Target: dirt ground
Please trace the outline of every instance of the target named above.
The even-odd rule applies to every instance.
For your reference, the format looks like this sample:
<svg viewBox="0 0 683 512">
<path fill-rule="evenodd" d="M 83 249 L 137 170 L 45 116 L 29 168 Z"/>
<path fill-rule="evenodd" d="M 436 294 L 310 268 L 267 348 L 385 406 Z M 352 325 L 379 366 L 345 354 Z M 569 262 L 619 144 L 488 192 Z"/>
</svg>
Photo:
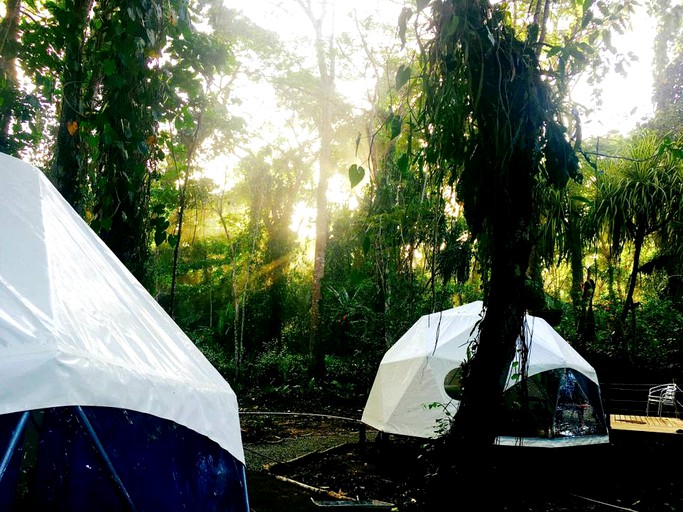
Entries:
<svg viewBox="0 0 683 512">
<path fill-rule="evenodd" d="M 502 447 L 492 460 L 490 470 L 479 485 L 464 489 L 449 481 L 447 492 L 437 498 L 430 484 L 429 445 L 419 440 L 389 436 L 377 436 L 375 431 L 366 431 L 363 438 L 356 422 L 318 416 L 283 415 L 279 416 L 259 415 L 241 417 L 245 449 L 252 456 L 248 465 L 248 484 L 252 512 L 294 512 L 324 510 L 314 500 L 322 504 L 341 500 L 358 511 L 362 502 L 376 502 L 366 510 L 392 510 L 402 512 L 442 510 L 532 512 L 597 512 L 613 510 L 645 512 L 683 511 L 683 475 L 677 468 L 683 454 L 683 435 L 646 438 L 636 436 L 612 437 L 611 444 L 576 448 L 537 449 L 512 447 Z M 454 505 L 445 508 L 434 503 L 445 499 Z M 340 417 L 355 417 L 353 411 L 340 413 Z M 394 506 L 382 508 L 378 502 L 390 503 Z"/>
</svg>

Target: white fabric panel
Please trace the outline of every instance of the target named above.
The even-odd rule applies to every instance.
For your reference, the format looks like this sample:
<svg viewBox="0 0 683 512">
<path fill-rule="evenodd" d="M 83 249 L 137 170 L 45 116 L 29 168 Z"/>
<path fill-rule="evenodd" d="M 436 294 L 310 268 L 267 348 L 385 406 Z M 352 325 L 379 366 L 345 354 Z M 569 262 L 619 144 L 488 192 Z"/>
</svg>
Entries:
<svg viewBox="0 0 683 512">
<path fill-rule="evenodd" d="M 440 421 L 455 413 L 459 402 L 453 400 L 446 394 L 443 384 L 445 376 L 453 367 L 454 362 L 430 357 L 408 359 L 400 362 L 390 362 L 383 366 L 383 371 L 377 373 L 371 395 L 376 399 L 368 401 L 362 415 L 362 422 L 370 426 L 386 433 L 428 438 L 436 438 Z M 433 404 L 441 404 L 437 407 L 429 407 Z"/>
<path fill-rule="evenodd" d="M 209 437 L 244 463 L 236 395 L 225 380 L 153 298 L 68 204 L 43 174 L 35 167 L 0 153 L 0 414 L 56 406 L 78 405 L 126 408 L 169 419 Z"/>
<path fill-rule="evenodd" d="M 526 342 L 529 347 L 529 360 L 528 375 L 532 376 L 550 370 L 562 368 L 570 368 L 578 371 L 594 382 L 599 385 L 598 378 L 594 368 L 542 318 L 526 315 L 527 325 Z M 513 372 L 512 367 L 505 389 L 509 389 L 516 382 L 510 378 Z M 518 340 L 518 348 L 521 347 L 521 340 Z"/>
</svg>

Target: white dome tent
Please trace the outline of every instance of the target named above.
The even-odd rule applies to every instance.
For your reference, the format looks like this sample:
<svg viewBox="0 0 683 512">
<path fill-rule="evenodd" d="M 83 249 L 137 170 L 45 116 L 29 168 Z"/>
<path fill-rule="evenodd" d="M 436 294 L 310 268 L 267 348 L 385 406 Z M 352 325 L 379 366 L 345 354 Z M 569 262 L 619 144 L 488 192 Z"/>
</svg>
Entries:
<svg viewBox="0 0 683 512">
<path fill-rule="evenodd" d="M 469 347 L 483 314 L 483 302 L 477 301 L 459 307 L 423 316 L 386 352 L 379 366 L 361 418 L 363 423 L 383 433 L 433 439 L 443 435 L 458 407 L 458 380 L 460 364 L 466 359 Z M 526 315 L 526 340 L 529 347 L 528 360 L 528 381 L 529 409 L 522 408 L 516 371 L 517 366 L 513 361 L 505 389 L 505 418 L 498 427 L 497 444 L 551 447 L 609 443 L 606 421 L 601 401 L 598 377 L 593 367 L 542 318 Z"/>
<path fill-rule="evenodd" d="M 111 511 L 120 510 L 214 510 L 242 512 L 249 511 L 244 457 L 236 396 L 228 383 L 149 294 L 62 197 L 40 170 L 15 158 L 0 153 L 0 443 L 0 510 L 27 510 Z"/>
</svg>

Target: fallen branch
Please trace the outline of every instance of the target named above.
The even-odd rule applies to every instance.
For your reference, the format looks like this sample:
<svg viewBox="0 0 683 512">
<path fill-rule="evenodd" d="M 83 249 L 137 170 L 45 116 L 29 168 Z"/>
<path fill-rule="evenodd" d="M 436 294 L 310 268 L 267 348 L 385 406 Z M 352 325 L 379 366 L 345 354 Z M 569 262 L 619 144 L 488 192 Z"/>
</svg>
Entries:
<svg viewBox="0 0 683 512">
<path fill-rule="evenodd" d="M 356 501 L 356 500 L 342 493 L 337 492 L 323 489 L 308 485 L 286 477 L 272 473 L 268 473 L 276 478 L 282 481 L 293 484 L 307 490 L 320 494 L 324 494 L 337 499 L 342 500 L 352 501 Z"/>
<path fill-rule="evenodd" d="M 631 512 L 638 512 L 636 510 L 608 503 L 593 499 L 578 495 L 570 493 L 571 496 L 588 501 L 616 509 Z"/>
</svg>

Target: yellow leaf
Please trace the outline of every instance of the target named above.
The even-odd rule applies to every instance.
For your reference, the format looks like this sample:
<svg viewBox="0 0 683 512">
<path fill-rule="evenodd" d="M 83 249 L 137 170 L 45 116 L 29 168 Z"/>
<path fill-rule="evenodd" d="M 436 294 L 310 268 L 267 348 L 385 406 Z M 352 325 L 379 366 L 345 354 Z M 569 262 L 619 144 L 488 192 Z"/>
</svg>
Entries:
<svg viewBox="0 0 683 512">
<path fill-rule="evenodd" d="M 69 121 L 67 124 L 67 129 L 70 135 L 72 135 L 72 136 L 77 132 L 78 128 L 78 123 L 75 121 Z"/>
</svg>

